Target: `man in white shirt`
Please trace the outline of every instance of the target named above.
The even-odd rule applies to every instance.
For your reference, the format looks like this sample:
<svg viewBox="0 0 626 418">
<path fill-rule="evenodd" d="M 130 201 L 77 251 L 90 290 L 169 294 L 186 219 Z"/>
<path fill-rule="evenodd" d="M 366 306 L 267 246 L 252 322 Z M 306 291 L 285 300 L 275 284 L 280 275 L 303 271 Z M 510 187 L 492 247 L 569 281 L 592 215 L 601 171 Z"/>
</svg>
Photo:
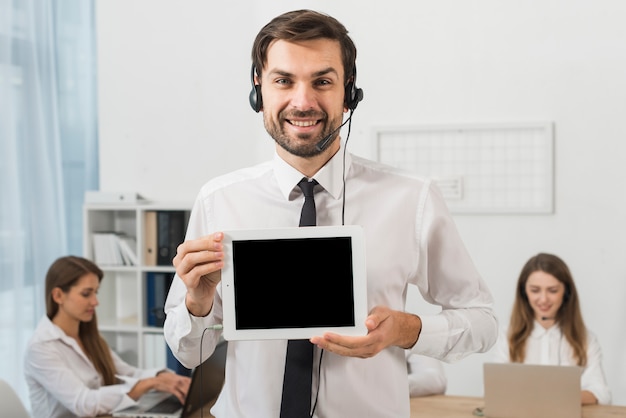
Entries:
<svg viewBox="0 0 626 418">
<path fill-rule="evenodd" d="M 317 225 L 362 225 L 366 238 L 368 301 L 367 336 L 345 336 L 329 333 L 309 339 L 315 347 L 310 417 L 407 417 L 410 412 L 405 350 L 453 362 L 475 352 L 486 352 L 497 339 L 497 323 L 492 308 L 492 297 L 466 250 L 439 190 L 432 182 L 346 153 L 339 136 L 344 113 L 350 112 L 348 123 L 363 93 L 356 85 L 356 49 L 344 26 L 330 16 L 302 9 L 276 17 L 259 32 L 253 46 L 253 87 L 249 101 L 255 111 L 262 111 L 266 129 L 276 143 L 274 160 L 216 178 L 203 185 L 192 210 L 187 235 L 174 260 L 177 273 L 166 302 L 165 338 L 179 361 L 191 368 L 210 355 L 219 340 L 219 332 L 205 329 L 222 323 L 220 271 L 223 266 L 222 230 L 297 226 L 304 197 L 297 185 L 303 177 L 317 181 L 314 197 L 317 209 Z M 225 385 L 212 411 L 216 417 L 279 417 L 287 341 L 283 340 L 229 341 Z M 423 317 L 405 312 L 407 285 L 417 285 L 425 300 L 442 307 L 441 313 Z M 272 263 L 280 263 L 281 253 L 258 268 L 258 280 L 265 280 Z M 310 263 L 324 263 L 324 254 L 311 254 Z M 324 309 L 324 301 L 320 299 L 319 310 Z"/>
</svg>

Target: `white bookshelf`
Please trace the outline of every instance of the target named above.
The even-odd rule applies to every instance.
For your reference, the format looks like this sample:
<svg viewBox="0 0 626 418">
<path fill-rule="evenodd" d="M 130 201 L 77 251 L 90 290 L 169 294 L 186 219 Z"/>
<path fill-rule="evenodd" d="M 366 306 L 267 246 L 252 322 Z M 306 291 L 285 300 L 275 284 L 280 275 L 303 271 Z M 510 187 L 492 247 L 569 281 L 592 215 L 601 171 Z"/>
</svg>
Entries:
<svg viewBox="0 0 626 418">
<path fill-rule="evenodd" d="M 182 203 L 148 203 L 134 202 L 130 203 L 85 203 L 83 210 L 83 254 L 86 258 L 96 261 L 92 236 L 97 232 L 108 231 L 119 232 L 134 238 L 136 242 L 135 252 L 139 261 L 138 265 L 109 265 L 97 263 L 104 273 L 98 294 L 99 304 L 97 311 L 99 329 L 111 348 L 130 364 L 144 368 L 166 366 L 166 349 L 162 327 L 148 326 L 146 299 L 147 277 L 149 273 L 158 272 L 175 273 L 173 265 L 144 265 L 145 233 L 145 214 L 150 211 L 185 211 L 185 229 L 191 205 Z"/>
</svg>

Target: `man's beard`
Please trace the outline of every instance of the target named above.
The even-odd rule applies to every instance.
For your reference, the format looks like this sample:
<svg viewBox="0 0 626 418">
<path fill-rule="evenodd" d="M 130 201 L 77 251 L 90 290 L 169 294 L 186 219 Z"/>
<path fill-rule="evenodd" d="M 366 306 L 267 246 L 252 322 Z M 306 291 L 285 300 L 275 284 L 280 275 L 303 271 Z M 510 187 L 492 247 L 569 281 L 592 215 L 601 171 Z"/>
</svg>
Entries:
<svg viewBox="0 0 626 418">
<path fill-rule="evenodd" d="M 278 117 L 278 122 L 264 117 L 264 125 L 266 130 L 269 134 L 281 148 L 293 155 L 306 158 L 315 156 L 321 154 L 324 150 L 318 150 L 316 146 L 323 139 L 332 134 L 334 129 L 331 124 L 327 122 L 327 114 L 323 112 L 305 111 L 307 112 L 290 112 L 289 114 L 281 112 Z M 309 118 L 312 116 L 321 121 L 320 123 L 326 123 L 322 132 L 318 135 L 314 137 L 310 134 L 306 134 L 298 135 L 298 139 L 307 141 L 303 144 L 298 142 L 285 133 L 282 128 L 283 124 L 290 123 L 286 121 L 293 118 Z M 337 127 L 342 123 L 339 120 Z M 338 135 L 338 130 L 334 135 Z"/>
</svg>

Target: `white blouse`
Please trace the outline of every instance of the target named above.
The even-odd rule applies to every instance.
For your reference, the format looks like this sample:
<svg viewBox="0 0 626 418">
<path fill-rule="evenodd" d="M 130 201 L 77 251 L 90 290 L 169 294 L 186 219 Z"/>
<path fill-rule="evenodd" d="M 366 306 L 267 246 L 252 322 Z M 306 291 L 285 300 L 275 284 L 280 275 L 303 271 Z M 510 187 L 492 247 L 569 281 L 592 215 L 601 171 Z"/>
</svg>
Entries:
<svg viewBox="0 0 626 418">
<path fill-rule="evenodd" d="M 533 330 L 527 341 L 525 364 L 552 365 L 577 365 L 572 348 L 563 335 L 559 326 L 555 325 L 547 329 L 543 328 L 539 323 L 535 323 Z M 611 404 L 611 393 L 606 380 L 602 365 L 602 355 L 601 348 L 595 334 L 587 330 L 588 345 L 587 350 L 587 364 L 583 371 L 581 379 L 581 390 L 586 390 L 594 394 L 600 404 Z M 504 330 L 499 336 L 498 341 L 493 350 L 495 362 L 510 362 L 507 334 Z"/>
<path fill-rule="evenodd" d="M 115 352 L 111 351 L 119 384 L 103 386 L 102 378 L 75 340 L 69 337 L 45 315 L 40 321 L 28 345 L 25 357 L 25 378 L 28 386 L 33 417 L 42 418 L 52 418 L 102 415 L 137 404 L 127 394 L 138 380 L 154 376 L 162 369 L 142 370 L 125 363 Z"/>
</svg>

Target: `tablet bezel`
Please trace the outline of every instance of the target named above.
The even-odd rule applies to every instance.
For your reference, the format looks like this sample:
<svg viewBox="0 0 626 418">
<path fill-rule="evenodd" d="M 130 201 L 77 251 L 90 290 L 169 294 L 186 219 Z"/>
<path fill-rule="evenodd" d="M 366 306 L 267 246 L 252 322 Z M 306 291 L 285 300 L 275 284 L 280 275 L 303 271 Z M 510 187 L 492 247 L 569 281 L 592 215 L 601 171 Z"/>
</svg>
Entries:
<svg viewBox="0 0 626 418">
<path fill-rule="evenodd" d="M 347 226 L 290 227 L 286 228 L 237 230 L 224 231 L 223 245 L 224 249 L 224 266 L 221 273 L 222 305 L 223 309 L 223 335 L 226 340 L 300 339 L 308 339 L 314 336 L 318 336 L 329 331 L 344 335 L 367 335 L 365 320 L 367 316 L 367 285 L 364 230 L 359 226 L 351 225 Z M 354 311 L 353 312 L 355 323 L 349 326 L 289 328 L 237 329 L 236 324 L 233 253 L 233 242 L 253 240 L 270 240 L 310 238 L 331 238 L 334 237 L 350 237 L 352 256 L 353 288 Z M 319 309 L 325 309 L 324 300 L 319 300 Z M 323 262 L 323 255 L 320 255 L 320 262 Z"/>
</svg>

